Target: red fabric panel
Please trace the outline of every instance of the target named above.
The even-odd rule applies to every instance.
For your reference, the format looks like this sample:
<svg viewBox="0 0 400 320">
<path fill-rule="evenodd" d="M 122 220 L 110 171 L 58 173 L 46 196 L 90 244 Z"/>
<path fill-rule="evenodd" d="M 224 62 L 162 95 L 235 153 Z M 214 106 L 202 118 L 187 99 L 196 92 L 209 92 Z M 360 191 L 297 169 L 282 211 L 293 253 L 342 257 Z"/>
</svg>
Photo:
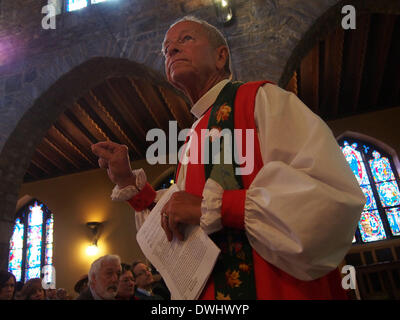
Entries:
<svg viewBox="0 0 400 320">
<path fill-rule="evenodd" d="M 141 211 L 149 207 L 153 202 L 156 196 L 156 193 L 152 187 L 149 183 L 146 183 L 146 184 L 142 190 L 128 201 L 129 204 L 137 211 Z"/>
<path fill-rule="evenodd" d="M 255 273 L 257 295 L 257 299 L 291 300 L 292 299 L 300 300 L 309 299 L 347 299 L 346 291 L 341 288 L 341 279 L 337 268 L 327 275 L 312 281 L 302 281 L 295 278 L 267 262 L 253 249 L 253 258 Z M 255 98 L 258 88 L 268 81 L 262 81 L 260 82 L 252 82 L 241 86 L 238 90 L 235 101 L 235 129 L 255 129 L 254 112 L 254 106 Z M 205 185 L 204 169 L 203 165 L 189 163 L 188 167 L 186 183 L 185 187 L 187 192 L 201 196 Z M 254 178 L 263 165 L 257 133 L 255 131 L 254 138 L 254 170 L 248 175 L 242 175 L 243 184 L 245 189 L 249 187 Z M 214 283 L 211 275 L 199 299 L 204 300 L 214 300 Z M 196 128 L 199 135 L 201 129 L 206 129 L 210 112 L 209 111 Z M 229 206 L 225 198 L 224 215 L 228 215 L 231 209 L 226 208 L 233 207 L 233 203 Z M 242 134 L 243 152 L 246 150 L 245 145 L 245 134 Z"/>
<path fill-rule="evenodd" d="M 221 214 L 222 226 L 244 230 L 244 209 L 246 194 L 246 189 L 240 190 L 225 190 L 223 194 L 222 201 Z"/>
</svg>

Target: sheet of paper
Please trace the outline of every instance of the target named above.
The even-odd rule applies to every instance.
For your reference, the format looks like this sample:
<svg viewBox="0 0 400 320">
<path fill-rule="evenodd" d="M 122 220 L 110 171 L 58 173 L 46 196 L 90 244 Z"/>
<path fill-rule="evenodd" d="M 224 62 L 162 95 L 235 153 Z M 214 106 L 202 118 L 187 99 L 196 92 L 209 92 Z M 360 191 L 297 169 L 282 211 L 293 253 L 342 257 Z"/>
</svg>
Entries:
<svg viewBox="0 0 400 320">
<path fill-rule="evenodd" d="M 185 241 L 179 241 L 176 237 L 170 242 L 168 241 L 164 231 L 161 226 L 161 210 L 174 192 L 179 191 L 177 186 L 173 184 L 158 202 L 149 215 L 137 234 L 137 242 L 148 260 L 157 268 L 163 278 L 171 293 L 171 299 L 176 300 L 193 300 L 198 298 L 208 279 L 214 266 L 220 250 L 202 229 L 198 226 L 187 226 L 185 230 Z"/>
</svg>

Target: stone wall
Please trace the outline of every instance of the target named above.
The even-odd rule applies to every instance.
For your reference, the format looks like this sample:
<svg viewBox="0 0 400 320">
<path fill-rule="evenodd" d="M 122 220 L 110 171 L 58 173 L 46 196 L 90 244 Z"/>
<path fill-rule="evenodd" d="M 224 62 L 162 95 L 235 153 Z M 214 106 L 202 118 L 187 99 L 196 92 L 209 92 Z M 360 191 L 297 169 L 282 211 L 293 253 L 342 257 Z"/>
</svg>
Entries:
<svg viewBox="0 0 400 320">
<path fill-rule="evenodd" d="M 299 60 L 318 39 L 322 32 L 336 28 L 340 14 L 340 5 L 345 2 L 337 0 L 235 0 L 235 20 L 228 27 L 218 25 L 212 0 L 152 0 L 123 0 L 95 5 L 82 10 L 58 15 L 56 21 L 56 29 L 44 30 L 41 25 L 42 18 L 41 9 L 48 1 L 42 0 L 1 0 L 0 7 L 0 169 L 0 268 L 6 265 L 9 240 L 19 188 L 35 147 L 51 125 L 67 107 L 69 102 L 76 99 L 89 88 L 108 77 L 116 74 L 124 74 L 125 67 L 118 71 L 118 61 L 128 69 L 129 75 L 149 77 L 155 81 L 163 82 L 163 60 L 160 50 L 160 44 L 169 25 L 182 15 L 193 14 L 219 27 L 228 40 L 231 50 L 235 78 L 246 81 L 265 78 L 284 85 Z"/>
</svg>

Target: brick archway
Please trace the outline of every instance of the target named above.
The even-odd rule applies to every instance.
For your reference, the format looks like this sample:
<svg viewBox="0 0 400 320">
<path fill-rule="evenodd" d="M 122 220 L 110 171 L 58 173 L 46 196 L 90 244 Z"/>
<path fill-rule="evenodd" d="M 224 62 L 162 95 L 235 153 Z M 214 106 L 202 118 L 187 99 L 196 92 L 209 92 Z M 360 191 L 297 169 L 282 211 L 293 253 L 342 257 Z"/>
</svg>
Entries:
<svg viewBox="0 0 400 320">
<path fill-rule="evenodd" d="M 15 207 L 21 183 L 37 144 L 41 141 L 50 127 L 67 108 L 76 100 L 93 87 L 99 84 L 108 78 L 117 77 L 127 77 L 144 80 L 168 88 L 173 88 L 164 80 L 163 76 L 143 65 L 125 59 L 113 58 L 93 58 L 74 68 L 61 77 L 35 101 L 33 105 L 22 117 L 6 142 L 0 154 L 0 185 L 4 187 L 0 194 L 0 250 L 1 264 L 0 268 L 5 269 L 7 264 L 9 243 L 14 222 Z"/>
</svg>

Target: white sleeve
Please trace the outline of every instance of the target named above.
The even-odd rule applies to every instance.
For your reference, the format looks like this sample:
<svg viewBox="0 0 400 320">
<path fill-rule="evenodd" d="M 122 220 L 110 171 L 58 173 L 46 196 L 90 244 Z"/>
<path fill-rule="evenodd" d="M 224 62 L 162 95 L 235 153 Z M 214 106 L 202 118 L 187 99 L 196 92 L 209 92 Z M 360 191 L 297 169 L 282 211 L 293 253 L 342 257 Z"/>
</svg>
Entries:
<svg viewBox="0 0 400 320">
<path fill-rule="evenodd" d="M 260 88 L 256 97 L 255 118 L 264 166 L 258 173 L 246 193 L 245 208 L 245 228 L 250 244 L 265 260 L 300 280 L 312 280 L 320 277 L 337 267 L 350 247 L 365 202 L 365 198 L 336 141 L 327 125 L 316 115 L 309 110 L 296 96 L 274 85 L 268 84 Z M 201 221 L 205 230 L 210 226 L 220 226 L 220 208 L 216 209 L 211 203 L 221 203 L 222 194 L 213 184 L 207 183 L 202 194 L 212 197 L 203 203 Z"/>
</svg>

